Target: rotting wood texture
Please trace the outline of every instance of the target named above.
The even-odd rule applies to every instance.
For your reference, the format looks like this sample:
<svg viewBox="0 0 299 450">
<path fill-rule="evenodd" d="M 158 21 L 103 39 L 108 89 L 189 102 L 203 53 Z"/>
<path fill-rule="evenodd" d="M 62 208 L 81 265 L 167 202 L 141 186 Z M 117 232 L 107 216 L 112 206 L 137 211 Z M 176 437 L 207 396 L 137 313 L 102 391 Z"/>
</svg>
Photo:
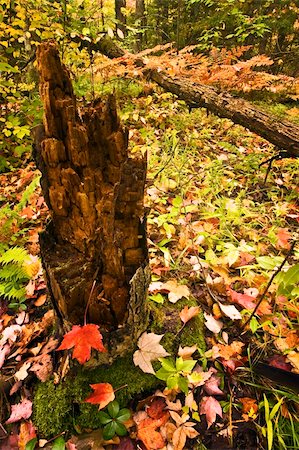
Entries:
<svg viewBox="0 0 299 450">
<path fill-rule="evenodd" d="M 96 283 L 89 306 L 89 321 L 100 325 L 102 330 L 114 330 L 125 325 L 132 328 L 139 322 L 146 326 L 146 311 L 145 302 L 148 278 L 146 266 L 147 262 L 143 200 L 146 169 L 146 158 L 128 156 L 128 132 L 122 128 L 117 115 L 115 99 L 111 95 L 106 102 L 99 101 L 79 111 L 68 72 L 60 61 L 58 51 L 53 43 L 40 44 L 37 55 L 41 97 L 44 105 L 44 126 L 36 132 L 35 157 L 42 174 L 42 189 L 53 219 L 41 237 L 41 253 L 50 292 L 57 311 L 62 318 L 72 323 L 82 323 L 87 302 L 96 276 Z"/>
</svg>

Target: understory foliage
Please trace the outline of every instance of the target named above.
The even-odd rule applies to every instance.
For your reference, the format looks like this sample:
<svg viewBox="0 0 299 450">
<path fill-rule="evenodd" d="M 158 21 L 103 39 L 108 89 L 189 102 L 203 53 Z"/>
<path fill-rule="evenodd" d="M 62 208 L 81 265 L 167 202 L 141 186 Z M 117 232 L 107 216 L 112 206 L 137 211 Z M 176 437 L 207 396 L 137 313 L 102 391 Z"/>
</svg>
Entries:
<svg viewBox="0 0 299 450">
<path fill-rule="evenodd" d="M 114 13 L 114 1 L 69 0 L 64 2 L 0 0 L 0 100 L 0 204 L 0 364 L 4 381 L 14 380 L 10 393 L 13 405 L 8 405 L 6 394 L 1 399 L 1 422 L 5 424 L 7 448 L 33 449 L 46 444 L 45 438 L 57 449 L 80 447 L 76 434 L 94 429 L 91 439 L 106 449 L 140 448 L 178 450 L 235 444 L 241 448 L 288 449 L 298 448 L 298 399 L 292 389 L 299 372 L 298 303 L 299 290 L 298 205 L 298 160 L 288 158 L 275 162 L 266 180 L 267 167 L 259 165 L 274 154 L 274 148 L 264 140 L 229 121 L 207 114 L 202 109 L 189 111 L 184 103 L 145 80 L 147 70 L 162 69 L 171 77 L 180 76 L 252 99 L 277 118 L 298 123 L 298 2 L 293 0 L 224 0 L 148 1 L 142 17 L 137 15 L 134 2 L 128 1 L 123 14 L 126 24 L 121 26 Z M 111 371 L 106 367 L 94 368 L 100 353 L 106 350 L 99 327 L 94 324 L 77 325 L 59 342 L 55 327 L 54 312 L 49 308 L 39 260 L 38 234 L 44 227 L 49 215 L 39 185 L 39 177 L 31 157 L 31 130 L 42 118 L 35 59 L 36 46 L 45 39 L 54 39 L 61 50 L 62 59 L 71 72 L 80 107 L 100 96 L 114 92 L 117 97 L 122 121 L 129 128 L 130 153 L 148 154 L 147 190 L 146 194 L 149 259 L 152 275 L 148 299 L 151 321 L 149 330 L 141 336 L 134 353 L 116 361 Z M 98 41 L 106 35 L 119 40 L 129 53 L 110 62 L 96 51 Z M 131 51 L 157 45 L 156 51 L 146 50 L 135 55 Z M 270 381 L 277 369 L 278 381 Z"/>
</svg>

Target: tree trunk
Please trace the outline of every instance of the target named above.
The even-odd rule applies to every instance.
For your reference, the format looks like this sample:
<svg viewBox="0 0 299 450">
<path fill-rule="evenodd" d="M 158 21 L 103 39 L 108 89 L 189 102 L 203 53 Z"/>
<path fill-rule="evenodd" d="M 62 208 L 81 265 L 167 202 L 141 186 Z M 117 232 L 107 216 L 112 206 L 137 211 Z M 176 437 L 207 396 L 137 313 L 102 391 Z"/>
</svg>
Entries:
<svg viewBox="0 0 299 450">
<path fill-rule="evenodd" d="M 126 33 L 126 17 L 123 13 L 121 9 L 126 7 L 126 0 L 115 0 L 115 17 L 117 22 L 116 23 L 116 31 L 117 29 L 121 30 L 125 37 Z"/>
<path fill-rule="evenodd" d="M 147 160 L 128 157 L 128 132 L 121 127 L 117 114 L 114 96 L 109 97 L 106 103 L 99 100 L 87 108 L 78 109 L 67 69 L 62 65 L 55 44 L 48 43 L 39 45 L 37 56 L 40 79 L 40 92 L 44 107 L 44 129 L 39 128 L 36 133 L 35 156 L 42 175 L 42 189 L 53 219 L 41 237 L 41 254 L 52 301 L 60 318 L 73 324 L 82 322 L 87 309 L 89 322 L 100 325 L 102 331 L 107 330 L 111 354 L 117 355 L 132 346 L 147 324 L 147 313 L 145 304 L 148 281 L 147 256 L 143 200 Z"/>
<path fill-rule="evenodd" d="M 149 73 L 149 77 L 165 89 L 175 94 L 192 107 L 203 107 L 207 109 L 218 116 L 230 119 L 235 123 L 241 125 L 264 138 L 279 148 L 287 151 L 290 156 L 299 157 L 299 128 L 290 122 L 286 121 L 278 121 L 269 114 L 257 108 L 247 101 L 233 96 L 227 93 L 219 91 L 212 87 L 195 83 L 187 79 L 179 78 L 172 78 L 162 72 L 154 70 Z"/>
<path fill-rule="evenodd" d="M 143 0 L 136 0 L 135 7 L 135 14 L 137 22 L 137 27 L 142 29 L 143 32 L 137 33 L 136 38 L 136 47 L 138 53 L 142 50 L 142 44 L 145 39 L 144 40 L 145 34 L 146 21 L 145 10 L 145 1 Z"/>
</svg>

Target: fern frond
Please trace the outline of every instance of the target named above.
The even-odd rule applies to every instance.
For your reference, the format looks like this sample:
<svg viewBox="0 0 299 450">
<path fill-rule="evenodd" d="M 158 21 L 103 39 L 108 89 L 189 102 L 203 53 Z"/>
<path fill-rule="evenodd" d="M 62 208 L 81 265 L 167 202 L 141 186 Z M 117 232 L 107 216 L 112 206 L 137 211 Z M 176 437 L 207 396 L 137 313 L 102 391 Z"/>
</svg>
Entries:
<svg viewBox="0 0 299 450">
<path fill-rule="evenodd" d="M 21 287 L 16 288 L 14 284 L 11 282 L 3 282 L 5 283 L 0 283 L 0 295 L 9 300 L 15 299 L 19 301 L 23 301 L 26 297 L 26 293 L 25 288 L 19 288 Z"/>
<path fill-rule="evenodd" d="M 10 263 L 23 263 L 27 260 L 29 255 L 25 249 L 16 246 L 9 249 L 0 257 L 0 263 L 4 265 Z"/>
<path fill-rule="evenodd" d="M 12 263 L 8 263 L 4 266 L 0 268 L 0 279 L 3 280 L 22 280 L 26 281 L 30 278 L 27 272 L 24 267 L 18 264 Z"/>
</svg>

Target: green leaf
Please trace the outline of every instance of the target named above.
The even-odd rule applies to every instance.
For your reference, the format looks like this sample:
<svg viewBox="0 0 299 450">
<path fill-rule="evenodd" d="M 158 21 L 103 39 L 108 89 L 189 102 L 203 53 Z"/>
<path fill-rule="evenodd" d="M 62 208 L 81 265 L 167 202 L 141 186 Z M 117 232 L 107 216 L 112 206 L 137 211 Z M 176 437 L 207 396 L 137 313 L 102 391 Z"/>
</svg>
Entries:
<svg viewBox="0 0 299 450">
<path fill-rule="evenodd" d="M 112 419 L 106 412 L 102 411 L 101 411 L 97 414 L 99 414 L 99 419 L 101 424 L 105 425 L 111 422 L 112 420 Z"/>
<path fill-rule="evenodd" d="M 259 266 L 263 269 L 268 270 L 272 270 L 279 266 L 283 261 L 284 259 L 283 257 L 277 256 L 269 257 L 271 256 L 264 256 L 260 257 L 257 257 L 256 260 Z"/>
<path fill-rule="evenodd" d="M 31 439 L 29 442 L 26 443 L 25 450 L 34 450 L 35 447 L 38 441 L 38 439 L 36 438 Z"/>
<path fill-rule="evenodd" d="M 251 321 L 250 319 L 250 328 L 253 334 L 254 333 L 255 333 L 259 327 L 259 324 L 256 318 L 255 317 L 252 317 Z"/>
<path fill-rule="evenodd" d="M 125 436 L 127 434 L 127 430 L 123 423 L 119 422 L 121 421 L 116 420 L 115 423 L 116 427 L 115 425 L 115 431 L 117 435 L 121 436 Z"/>
<path fill-rule="evenodd" d="M 62 436 L 58 436 L 53 442 L 52 450 L 65 450 L 65 441 L 63 437 Z"/>
<path fill-rule="evenodd" d="M 166 381 L 167 381 L 168 377 L 170 376 L 170 372 L 162 368 L 158 370 L 155 374 L 156 377 L 161 380 Z"/>
<path fill-rule="evenodd" d="M 184 363 L 184 361 L 182 357 L 180 357 L 176 359 L 176 370 L 178 371 L 182 371 Z"/>
<path fill-rule="evenodd" d="M 299 264 L 296 264 L 288 269 L 283 275 L 282 280 L 285 286 L 290 285 L 294 285 L 298 283 L 299 283 Z"/>
<path fill-rule="evenodd" d="M 115 399 L 114 401 L 110 402 L 107 409 L 108 409 L 108 411 L 109 415 L 113 418 L 117 417 L 118 414 L 120 409 L 119 404 Z"/>
<path fill-rule="evenodd" d="M 173 374 L 169 376 L 168 375 L 167 382 L 167 387 L 170 389 L 174 389 L 179 387 L 179 378 L 180 378 L 179 374 L 175 373 L 177 374 Z"/>
<path fill-rule="evenodd" d="M 121 422 L 125 422 L 130 419 L 131 415 L 131 413 L 129 409 L 124 408 L 120 410 L 117 416 L 117 421 Z"/>
<path fill-rule="evenodd" d="M 195 360 L 186 360 L 184 361 L 183 362 L 182 369 L 181 369 L 183 372 L 190 373 L 194 367 L 197 361 Z"/>
<path fill-rule="evenodd" d="M 273 445 L 273 426 L 271 421 L 267 421 L 267 434 L 268 450 L 271 450 Z"/>
<path fill-rule="evenodd" d="M 182 392 L 186 395 L 188 394 L 188 381 L 187 379 L 183 377 L 179 377 L 178 384 L 178 385 Z"/>
<path fill-rule="evenodd" d="M 174 361 L 172 359 L 168 358 L 159 358 L 160 363 L 161 361 L 162 367 L 165 371 L 172 372 L 176 372 L 177 370 L 175 366 L 174 365 Z"/>
<path fill-rule="evenodd" d="M 105 425 L 105 426 L 103 429 L 103 436 L 105 440 L 108 440 L 113 438 L 116 432 L 116 423 L 115 421 L 111 421 L 109 424 Z"/>
<path fill-rule="evenodd" d="M 151 295 L 150 294 L 149 299 L 159 304 L 163 304 L 165 300 L 165 299 L 162 294 L 158 293 L 156 294 Z"/>
<path fill-rule="evenodd" d="M 270 416 L 270 421 L 272 421 L 274 417 L 278 411 L 278 410 L 280 407 L 284 399 L 285 398 L 281 398 L 274 406 L 271 411 Z"/>
</svg>

